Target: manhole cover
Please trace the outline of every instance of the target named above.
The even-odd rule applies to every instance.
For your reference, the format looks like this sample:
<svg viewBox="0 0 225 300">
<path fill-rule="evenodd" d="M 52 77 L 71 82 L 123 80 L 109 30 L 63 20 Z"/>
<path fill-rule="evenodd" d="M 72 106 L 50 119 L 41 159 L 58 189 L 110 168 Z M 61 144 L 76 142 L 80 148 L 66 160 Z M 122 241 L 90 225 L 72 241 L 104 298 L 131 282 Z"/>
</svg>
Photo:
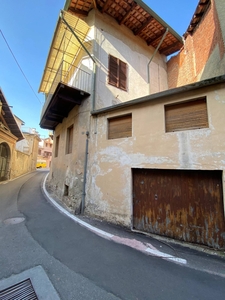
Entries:
<svg viewBox="0 0 225 300">
<path fill-rule="evenodd" d="M 4 223 L 8 225 L 8 224 L 12 224 L 12 225 L 20 223 L 24 221 L 26 219 L 23 217 L 14 217 L 16 218 L 11 218 L 4 220 Z"/>
</svg>

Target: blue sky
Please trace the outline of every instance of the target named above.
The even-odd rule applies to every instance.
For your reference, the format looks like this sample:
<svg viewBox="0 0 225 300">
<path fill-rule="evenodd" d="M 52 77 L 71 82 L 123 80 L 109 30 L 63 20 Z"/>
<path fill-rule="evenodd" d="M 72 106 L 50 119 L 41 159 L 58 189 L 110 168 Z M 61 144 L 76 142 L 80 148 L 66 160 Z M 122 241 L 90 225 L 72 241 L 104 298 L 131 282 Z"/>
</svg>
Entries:
<svg viewBox="0 0 225 300">
<path fill-rule="evenodd" d="M 1 0 L 0 5 L 1 16 L 0 21 L 0 28 L 12 51 L 25 75 L 36 94 L 36 97 L 28 84 L 16 63 L 5 42 L 0 33 L 0 86 L 10 106 L 13 106 L 12 112 L 25 122 L 25 127 L 35 128 L 40 133 L 41 137 L 48 137 L 48 131 L 39 128 L 40 114 L 44 98 L 43 94 L 38 94 L 38 90 L 46 60 L 60 10 L 64 7 L 65 0 L 40 0 L 36 1 L 20 0 L 13 1 Z M 176 0 L 169 1 L 165 0 L 145 0 L 144 2 L 153 10 L 179 34 L 182 35 L 186 30 L 197 6 L 199 0 L 188 0 L 184 1 Z"/>
</svg>

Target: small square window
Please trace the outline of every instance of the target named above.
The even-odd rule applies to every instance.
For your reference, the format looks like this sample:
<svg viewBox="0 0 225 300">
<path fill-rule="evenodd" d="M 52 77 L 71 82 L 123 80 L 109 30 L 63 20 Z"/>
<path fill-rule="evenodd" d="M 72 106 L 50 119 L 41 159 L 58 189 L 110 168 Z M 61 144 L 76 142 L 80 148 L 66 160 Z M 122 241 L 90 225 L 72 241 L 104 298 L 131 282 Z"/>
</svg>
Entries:
<svg viewBox="0 0 225 300">
<path fill-rule="evenodd" d="M 124 138 L 133 136 L 132 135 L 132 116 L 131 114 L 127 114 L 129 115 L 125 115 L 111 118 L 108 119 L 108 139 Z"/>
<path fill-rule="evenodd" d="M 64 187 L 64 196 L 68 196 L 69 194 L 69 186 L 65 184 Z"/>
<path fill-rule="evenodd" d="M 208 128 L 208 119 L 207 108 L 206 97 L 202 97 L 204 98 L 200 98 L 193 100 L 189 101 L 165 106 L 165 122 L 166 132 L 189 130 L 205 128 Z"/>
</svg>

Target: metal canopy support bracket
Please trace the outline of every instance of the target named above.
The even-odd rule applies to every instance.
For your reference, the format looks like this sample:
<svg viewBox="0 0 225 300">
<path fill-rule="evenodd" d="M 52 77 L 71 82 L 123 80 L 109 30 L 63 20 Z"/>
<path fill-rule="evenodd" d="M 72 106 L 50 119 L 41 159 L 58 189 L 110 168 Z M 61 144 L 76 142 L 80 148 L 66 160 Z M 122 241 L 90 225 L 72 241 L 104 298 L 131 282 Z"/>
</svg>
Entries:
<svg viewBox="0 0 225 300">
<path fill-rule="evenodd" d="M 159 49 L 167 34 L 169 30 L 169 28 L 166 28 L 166 29 L 158 45 L 149 61 L 147 67 L 148 80 L 149 88 L 149 95 L 150 93 L 150 72 L 149 68 L 150 64 L 152 61 L 154 57 Z"/>
<path fill-rule="evenodd" d="M 92 60 L 94 65 L 93 68 L 93 74 L 94 78 L 93 83 L 93 89 L 92 102 L 92 106 L 91 110 L 94 111 L 95 109 L 95 94 L 96 76 L 96 62 L 95 60 L 88 50 L 84 45 L 78 36 L 65 19 L 63 15 L 63 11 L 60 12 L 60 17 L 65 25 L 66 25 L 71 32 L 77 40 L 87 54 L 91 59 Z"/>
<path fill-rule="evenodd" d="M 60 16 L 62 20 L 64 23 L 75 37 L 78 41 L 82 47 L 88 55 L 92 60 L 95 64 L 96 63 L 93 57 L 81 41 L 80 39 L 75 32 L 68 23 L 65 19 L 63 15 L 63 11 L 61 11 L 60 14 Z"/>
<path fill-rule="evenodd" d="M 71 32 L 77 40 L 87 54 L 91 59 L 93 62 L 93 74 L 94 78 L 93 83 L 93 91 L 92 102 L 92 106 L 91 110 L 94 111 L 95 109 L 95 94 L 96 76 L 96 61 L 81 41 L 75 32 L 68 23 L 65 19 L 63 15 L 63 11 L 61 11 L 60 16 L 62 20 L 67 27 Z M 88 143 L 89 133 L 87 130 L 86 134 L 87 138 L 86 139 L 86 149 L 85 154 L 84 171 L 83 188 L 81 204 L 81 209 L 80 213 L 83 215 L 84 214 L 85 204 L 85 198 L 86 194 L 85 190 L 86 186 L 87 165 L 88 155 Z"/>
</svg>

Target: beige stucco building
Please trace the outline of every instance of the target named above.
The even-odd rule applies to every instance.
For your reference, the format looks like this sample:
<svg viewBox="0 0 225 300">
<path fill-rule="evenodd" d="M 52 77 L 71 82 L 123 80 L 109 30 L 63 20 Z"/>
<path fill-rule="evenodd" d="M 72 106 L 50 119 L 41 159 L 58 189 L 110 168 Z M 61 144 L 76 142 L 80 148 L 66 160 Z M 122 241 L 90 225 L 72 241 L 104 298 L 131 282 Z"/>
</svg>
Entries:
<svg viewBox="0 0 225 300">
<path fill-rule="evenodd" d="M 26 132 L 22 132 L 21 126 L 25 124 L 23 121 L 12 113 L 11 109 L 1 89 L 0 90 L 0 181 L 6 181 L 36 170 L 37 150 L 39 138 L 39 134 L 31 134 Z"/>
<path fill-rule="evenodd" d="M 14 153 L 14 158 L 13 160 L 11 174 L 12 172 L 12 178 L 14 178 L 36 170 L 36 165 L 38 153 L 38 147 L 40 139 L 40 137 L 38 133 L 35 129 L 31 128 L 26 128 L 25 126 L 22 130 L 22 131 L 24 138 L 24 139 L 16 143 L 16 150 Z"/>
<path fill-rule="evenodd" d="M 42 167 L 46 168 L 50 168 L 52 159 L 52 154 L 53 144 L 52 133 L 51 135 L 50 133 L 48 138 L 41 139 L 39 142 L 38 150 L 37 165 L 38 168 L 42 168 Z"/>
<path fill-rule="evenodd" d="M 25 138 L 22 133 L 15 117 L 12 112 L 4 95 L 2 90 L 0 88 L 0 181 L 4 181 L 9 179 L 13 177 L 12 170 L 14 160 L 14 156 L 15 152 L 16 142 Z"/>
<path fill-rule="evenodd" d="M 90 1 L 89 6 L 80 0 L 66 1 L 65 10 L 59 19 L 50 49 L 40 87 L 40 91 L 46 93 L 46 101 L 42 113 L 40 125 L 44 128 L 54 130 L 54 144 L 52 164 L 47 184 L 52 191 L 71 209 L 76 213 L 84 213 L 135 229 L 223 249 L 225 243 L 224 210 L 224 133 L 223 119 L 224 111 L 224 78 L 220 69 L 202 79 L 193 75 L 191 85 L 182 86 L 171 81 L 171 74 L 176 74 L 179 79 L 187 63 L 176 66 L 185 49 L 182 38 L 141 1 L 119 1 L 114 5 L 110 2 L 104 5 L 99 1 Z M 216 12 L 214 1 L 201 0 L 196 10 L 203 9 L 194 32 L 187 32 L 186 40 L 194 40 L 207 16 Z M 179 51 L 179 55 L 167 62 L 167 56 Z M 192 58 L 196 47 L 192 47 L 189 54 Z M 204 58 L 209 65 L 211 57 Z M 224 54 L 217 59 L 224 60 Z M 191 59 L 185 56 L 186 61 Z"/>
</svg>

